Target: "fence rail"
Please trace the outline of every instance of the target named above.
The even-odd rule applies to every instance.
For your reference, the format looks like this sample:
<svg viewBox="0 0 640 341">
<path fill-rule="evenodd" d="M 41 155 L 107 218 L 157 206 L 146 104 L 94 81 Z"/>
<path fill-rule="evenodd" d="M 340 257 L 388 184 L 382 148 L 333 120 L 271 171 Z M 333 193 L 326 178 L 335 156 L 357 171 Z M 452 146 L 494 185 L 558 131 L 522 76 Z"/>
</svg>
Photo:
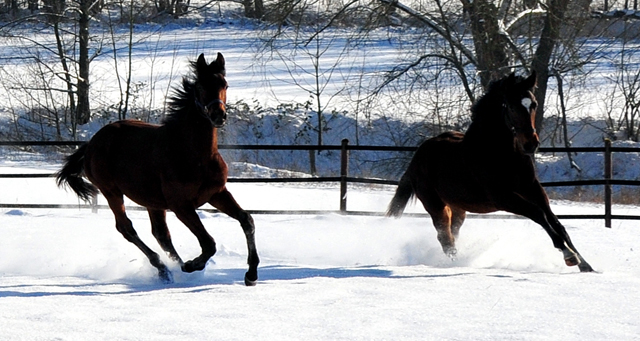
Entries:
<svg viewBox="0 0 640 341">
<path fill-rule="evenodd" d="M 382 212 L 371 212 L 351 211 L 347 210 L 347 191 L 349 183 L 397 185 L 398 181 L 385 179 L 349 177 L 348 156 L 350 151 L 383 151 L 414 152 L 418 147 L 374 146 L 364 146 L 350 145 L 346 139 L 339 145 L 219 145 L 219 149 L 228 150 L 298 150 L 305 151 L 340 150 L 340 175 L 334 177 L 280 178 L 229 178 L 227 182 L 234 183 L 309 183 L 336 182 L 340 184 L 340 205 L 339 211 L 315 210 L 249 210 L 253 214 L 317 214 L 337 212 L 342 214 L 361 215 L 382 215 Z M 640 216 L 630 215 L 612 215 L 612 185 L 633 186 L 640 186 L 640 180 L 612 179 L 612 153 L 625 153 L 640 152 L 640 148 L 624 147 L 612 147 L 610 140 L 606 140 L 603 147 L 539 148 L 538 153 L 603 153 L 604 173 L 602 179 L 546 182 L 541 183 L 543 187 L 588 186 L 604 186 L 604 213 L 600 215 L 557 215 L 561 219 L 605 219 L 605 227 L 611 227 L 611 221 L 615 219 L 622 220 L 640 220 Z M 39 204 L 16 204 L 0 203 L 0 208 L 90 208 L 94 211 L 109 208 L 105 205 L 97 205 L 97 196 L 91 205 Z M 0 146 L 81 146 L 86 141 L 0 141 Z M 47 173 L 35 174 L 0 174 L 0 178 L 50 178 L 56 175 Z M 506 215 L 469 215 L 469 217 L 483 218 L 498 217 L 505 218 L 514 216 Z M 145 209 L 140 207 L 132 207 L 129 209 Z M 206 211 L 217 212 L 212 209 L 202 209 Z M 410 215 L 427 215 L 425 214 L 406 214 Z"/>
</svg>

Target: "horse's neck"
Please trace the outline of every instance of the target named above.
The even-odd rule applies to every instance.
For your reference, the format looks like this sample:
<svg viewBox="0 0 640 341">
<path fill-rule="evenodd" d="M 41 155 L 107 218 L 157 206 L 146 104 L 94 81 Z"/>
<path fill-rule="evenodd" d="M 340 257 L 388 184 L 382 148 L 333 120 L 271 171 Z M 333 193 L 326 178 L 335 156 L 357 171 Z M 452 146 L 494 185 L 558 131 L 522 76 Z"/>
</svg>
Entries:
<svg viewBox="0 0 640 341">
<path fill-rule="evenodd" d="M 219 152 L 218 151 L 218 137 L 217 132 L 218 134 L 218 129 L 214 127 L 213 130 L 212 134 L 211 147 L 211 151 L 215 153 Z"/>
<path fill-rule="evenodd" d="M 186 148 L 191 151 L 200 158 L 207 158 L 212 157 L 218 153 L 218 145 L 217 128 L 214 127 L 208 124 L 201 124 L 201 122 L 187 121 L 183 122 L 178 130 L 179 138 L 183 140 Z"/>
<path fill-rule="evenodd" d="M 212 156 L 218 153 L 218 145 L 217 128 L 212 127 L 210 133 L 202 134 L 201 139 L 201 146 L 203 149 L 203 154 L 207 156 Z"/>
<path fill-rule="evenodd" d="M 465 142 L 474 149 L 497 148 L 501 150 L 512 149 L 515 151 L 514 138 L 513 134 L 506 125 L 502 112 L 502 106 L 497 106 L 489 110 L 485 110 L 482 114 L 478 114 L 470 125 L 465 134 Z"/>
</svg>

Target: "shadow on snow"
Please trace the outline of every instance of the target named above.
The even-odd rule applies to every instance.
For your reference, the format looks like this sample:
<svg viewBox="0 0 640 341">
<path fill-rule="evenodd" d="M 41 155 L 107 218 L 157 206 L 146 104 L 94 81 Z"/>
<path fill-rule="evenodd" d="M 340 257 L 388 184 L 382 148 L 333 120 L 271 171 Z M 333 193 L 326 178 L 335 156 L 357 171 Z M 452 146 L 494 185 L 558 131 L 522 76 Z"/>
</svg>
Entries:
<svg viewBox="0 0 640 341">
<path fill-rule="evenodd" d="M 177 277 L 176 283 L 165 285 L 155 281 L 146 282 L 134 280 L 127 283 L 127 279 L 113 282 L 95 282 L 76 284 L 49 284 L 34 283 L 0 285 L 0 298 L 11 297 L 38 297 L 61 296 L 98 296 L 121 295 L 168 290 L 183 289 L 188 293 L 210 291 L 214 289 L 211 285 L 244 285 L 242 279 L 244 275 L 245 269 L 212 269 L 199 276 L 193 276 Z M 347 279 L 352 278 L 379 278 L 396 279 L 419 278 L 441 278 L 471 275 L 473 273 L 432 274 L 406 275 L 396 275 L 392 271 L 378 268 L 374 266 L 367 266 L 351 268 L 338 267 L 330 268 L 315 268 L 275 265 L 260 268 L 259 285 L 267 285 L 272 281 L 282 281 L 303 280 L 315 278 Z"/>
</svg>

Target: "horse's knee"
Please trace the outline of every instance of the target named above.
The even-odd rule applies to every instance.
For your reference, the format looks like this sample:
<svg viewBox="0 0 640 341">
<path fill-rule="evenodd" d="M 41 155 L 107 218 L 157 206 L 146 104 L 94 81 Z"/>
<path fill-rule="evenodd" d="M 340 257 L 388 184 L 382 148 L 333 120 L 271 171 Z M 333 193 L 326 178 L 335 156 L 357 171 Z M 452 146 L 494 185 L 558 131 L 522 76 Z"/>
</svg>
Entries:
<svg viewBox="0 0 640 341">
<path fill-rule="evenodd" d="M 254 221 L 251 215 L 245 211 L 241 211 L 239 215 L 238 220 L 240 223 L 245 233 L 245 234 L 252 235 L 255 233 L 255 226 Z"/>
<path fill-rule="evenodd" d="M 206 241 L 202 241 L 201 240 L 200 245 L 202 249 L 202 255 L 208 256 L 210 257 L 214 255 L 217 251 L 216 241 L 211 237 L 206 239 Z"/>
<path fill-rule="evenodd" d="M 133 228 L 131 221 L 127 219 L 125 222 L 116 221 L 116 228 L 123 236 L 127 241 L 132 242 L 133 242 L 138 239 L 138 237 L 137 233 Z"/>
</svg>

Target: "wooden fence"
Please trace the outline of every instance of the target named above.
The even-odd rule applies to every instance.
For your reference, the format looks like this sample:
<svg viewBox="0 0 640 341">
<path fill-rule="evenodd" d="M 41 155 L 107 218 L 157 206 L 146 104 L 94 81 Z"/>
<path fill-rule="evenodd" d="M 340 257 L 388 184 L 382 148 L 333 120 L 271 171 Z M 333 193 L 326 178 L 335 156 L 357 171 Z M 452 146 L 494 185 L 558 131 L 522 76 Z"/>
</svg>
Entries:
<svg viewBox="0 0 640 341">
<path fill-rule="evenodd" d="M 384 212 L 364 212 L 347 210 L 347 192 L 349 183 L 397 185 L 396 180 L 355 177 L 349 176 L 349 168 L 348 163 L 350 151 L 387 151 L 414 152 L 418 147 L 372 146 L 351 146 L 346 138 L 341 145 L 325 145 L 321 146 L 301 145 L 220 145 L 218 149 L 239 150 L 283 150 L 287 151 L 296 150 L 306 151 L 335 150 L 340 150 L 340 175 L 333 177 L 282 178 L 229 178 L 227 182 L 248 183 L 311 183 L 332 182 L 340 184 L 339 213 L 357 215 L 382 215 Z M 604 174 L 602 179 L 549 182 L 541 183 L 545 187 L 588 186 L 604 186 L 604 192 L 603 196 L 604 208 L 603 214 L 589 215 L 557 215 L 561 219 L 604 219 L 606 227 L 610 227 L 613 219 L 630 220 L 640 220 L 640 216 L 630 215 L 618 215 L 612 214 L 612 185 L 633 186 L 640 186 L 640 181 L 636 180 L 613 179 L 612 161 L 613 153 L 623 153 L 640 152 L 640 148 L 618 147 L 612 147 L 610 140 L 605 140 L 603 147 L 540 148 L 538 153 L 603 153 Z M 95 211 L 108 207 L 104 205 L 98 205 L 96 197 L 90 205 L 29 204 L 16 204 L 0 203 L 0 208 L 91 208 Z M 76 146 L 86 143 L 83 141 L 55 142 L 43 141 L 0 141 L 0 146 Z M 329 213 L 332 211 L 300 210 L 289 211 L 285 210 L 254 210 L 249 212 L 253 214 L 314 214 Z M 52 178 L 55 174 L 0 174 L 0 178 Z M 493 217 L 495 216 L 470 215 L 468 217 Z"/>
</svg>

